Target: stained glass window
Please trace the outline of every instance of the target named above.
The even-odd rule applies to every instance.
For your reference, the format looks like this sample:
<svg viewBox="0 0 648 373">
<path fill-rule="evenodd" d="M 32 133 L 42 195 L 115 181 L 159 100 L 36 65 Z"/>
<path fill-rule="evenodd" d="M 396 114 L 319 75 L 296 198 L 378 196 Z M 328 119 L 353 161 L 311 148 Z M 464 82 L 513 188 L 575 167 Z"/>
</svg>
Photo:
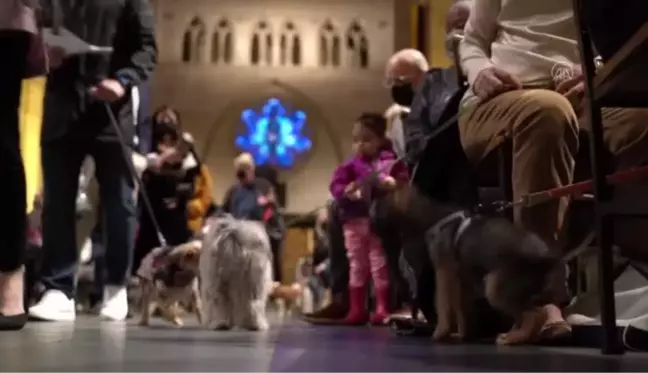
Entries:
<svg viewBox="0 0 648 373">
<path fill-rule="evenodd" d="M 244 133 L 236 136 L 235 143 L 240 150 L 251 153 L 258 165 L 269 165 L 289 168 L 294 165 L 299 155 L 308 152 L 312 146 L 312 140 L 303 132 L 306 130 L 307 116 L 303 111 L 297 110 L 293 111 L 286 108 L 278 98 L 271 98 L 259 109 L 248 108 L 241 113 L 241 120 L 244 126 Z"/>
</svg>

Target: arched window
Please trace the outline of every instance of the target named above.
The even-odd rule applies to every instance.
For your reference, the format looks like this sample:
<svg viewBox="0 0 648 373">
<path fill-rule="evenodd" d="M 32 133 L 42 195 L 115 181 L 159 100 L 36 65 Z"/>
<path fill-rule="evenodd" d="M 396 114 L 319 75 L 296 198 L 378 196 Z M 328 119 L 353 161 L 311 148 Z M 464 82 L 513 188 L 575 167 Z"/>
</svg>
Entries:
<svg viewBox="0 0 648 373">
<path fill-rule="evenodd" d="M 340 55 L 341 49 L 340 37 L 337 30 L 329 19 L 322 27 L 320 31 L 320 66 L 339 66 L 341 61 Z"/>
<path fill-rule="evenodd" d="M 271 65 L 273 62 L 273 36 L 270 28 L 267 22 L 263 21 L 260 21 L 255 28 L 252 38 L 251 49 L 251 54 L 250 58 L 252 65 L 258 65 L 262 64 Z"/>
<path fill-rule="evenodd" d="M 301 39 L 293 22 L 287 22 L 283 27 L 280 38 L 280 64 L 284 66 L 289 65 L 297 66 L 301 64 Z"/>
<path fill-rule="evenodd" d="M 221 19 L 217 25 L 212 37 L 211 59 L 213 63 L 224 63 L 228 64 L 232 63 L 233 55 L 233 30 L 230 21 L 226 19 Z"/>
<path fill-rule="evenodd" d="M 351 67 L 368 68 L 369 66 L 369 49 L 368 40 L 362 26 L 356 21 L 354 21 L 347 31 L 346 36 L 347 48 Z"/>
<path fill-rule="evenodd" d="M 205 47 L 206 27 L 204 23 L 199 17 L 195 17 L 190 23 L 188 28 L 185 32 L 183 40 L 182 57 L 183 62 L 199 62 L 203 60 Z"/>
</svg>

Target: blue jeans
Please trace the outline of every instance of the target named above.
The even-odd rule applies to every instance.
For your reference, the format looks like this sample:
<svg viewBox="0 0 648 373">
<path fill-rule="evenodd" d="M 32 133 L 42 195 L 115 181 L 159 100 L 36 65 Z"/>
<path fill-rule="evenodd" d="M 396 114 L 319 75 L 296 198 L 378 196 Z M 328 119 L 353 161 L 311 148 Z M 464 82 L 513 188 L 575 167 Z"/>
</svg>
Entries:
<svg viewBox="0 0 648 373">
<path fill-rule="evenodd" d="M 42 156 L 44 191 L 43 220 L 43 261 L 41 273 L 41 281 L 47 289 L 55 289 L 63 292 L 70 298 L 74 297 L 75 287 L 74 281 L 78 262 L 75 229 L 76 220 L 75 202 L 78 191 L 80 168 L 87 153 L 94 158 L 96 178 L 100 187 L 102 234 L 104 240 L 106 272 L 106 285 L 122 286 L 126 284 L 132 263 L 136 222 L 136 209 L 133 196 L 134 182 L 127 164 L 132 159 L 125 159 L 118 143 L 109 142 L 72 140 L 65 138 L 42 144 Z"/>
</svg>

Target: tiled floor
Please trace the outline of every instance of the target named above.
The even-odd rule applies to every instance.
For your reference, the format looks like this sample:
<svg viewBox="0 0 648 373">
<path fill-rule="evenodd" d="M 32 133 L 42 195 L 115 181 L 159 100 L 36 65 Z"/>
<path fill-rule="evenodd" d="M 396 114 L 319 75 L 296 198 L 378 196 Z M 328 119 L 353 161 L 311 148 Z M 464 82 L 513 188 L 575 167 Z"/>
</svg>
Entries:
<svg viewBox="0 0 648 373">
<path fill-rule="evenodd" d="M 272 372 L 355 371 L 606 371 L 646 371 L 648 367 L 648 354 L 629 354 L 623 357 L 604 357 L 596 350 L 529 348 L 498 348 L 494 346 L 433 346 L 428 340 L 394 336 L 386 329 L 323 327 L 316 328 L 297 321 L 275 324 L 270 332 L 266 333 L 204 331 L 192 326 L 177 330 L 159 323 L 148 329 L 132 325 L 126 326 L 110 323 L 103 323 L 91 318 L 81 318 L 73 325 L 32 323 L 22 332 L 0 333 L 0 371 L 216 371 L 268 371 Z"/>
</svg>

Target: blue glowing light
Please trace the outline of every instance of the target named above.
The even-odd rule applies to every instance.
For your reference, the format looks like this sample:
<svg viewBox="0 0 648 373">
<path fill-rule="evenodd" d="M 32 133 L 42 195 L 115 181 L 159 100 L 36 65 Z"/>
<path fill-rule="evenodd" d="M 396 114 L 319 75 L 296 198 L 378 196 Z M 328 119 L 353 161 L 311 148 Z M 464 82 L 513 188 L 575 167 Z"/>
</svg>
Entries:
<svg viewBox="0 0 648 373">
<path fill-rule="evenodd" d="M 290 167 L 294 165 L 297 156 L 310 150 L 313 142 L 303 132 L 305 128 L 307 117 L 303 111 L 288 112 L 279 99 L 271 98 L 263 105 L 260 111 L 249 109 L 244 110 L 241 115 L 241 120 L 245 127 L 245 133 L 236 137 L 235 142 L 236 146 L 243 151 L 251 153 L 257 165 L 271 165 L 285 167 Z"/>
</svg>

